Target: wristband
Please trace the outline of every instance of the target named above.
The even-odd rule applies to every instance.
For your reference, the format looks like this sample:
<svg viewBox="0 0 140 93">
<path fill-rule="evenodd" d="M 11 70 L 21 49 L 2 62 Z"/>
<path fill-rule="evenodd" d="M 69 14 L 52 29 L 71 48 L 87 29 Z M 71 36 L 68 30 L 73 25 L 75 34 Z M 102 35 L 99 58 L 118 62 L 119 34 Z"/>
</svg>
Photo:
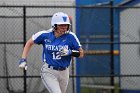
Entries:
<svg viewBox="0 0 140 93">
<path fill-rule="evenodd" d="M 26 62 L 27 60 L 25 58 L 21 58 L 19 64 L 23 63 L 21 62 Z"/>
<path fill-rule="evenodd" d="M 72 50 L 71 56 L 78 57 L 80 56 L 80 52 L 76 50 Z"/>
</svg>

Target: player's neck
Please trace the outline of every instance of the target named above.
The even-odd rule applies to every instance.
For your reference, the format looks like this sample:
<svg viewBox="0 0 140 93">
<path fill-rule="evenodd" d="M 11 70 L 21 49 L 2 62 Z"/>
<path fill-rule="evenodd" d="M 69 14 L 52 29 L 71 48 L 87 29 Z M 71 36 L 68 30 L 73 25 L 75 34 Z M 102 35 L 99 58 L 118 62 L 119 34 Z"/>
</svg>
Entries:
<svg viewBox="0 0 140 93">
<path fill-rule="evenodd" d="M 61 36 L 61 34 L 59 34 L 59 33 L 55 31 L 54 34 L 55 37 L 57 38 Z"/>
</svg>

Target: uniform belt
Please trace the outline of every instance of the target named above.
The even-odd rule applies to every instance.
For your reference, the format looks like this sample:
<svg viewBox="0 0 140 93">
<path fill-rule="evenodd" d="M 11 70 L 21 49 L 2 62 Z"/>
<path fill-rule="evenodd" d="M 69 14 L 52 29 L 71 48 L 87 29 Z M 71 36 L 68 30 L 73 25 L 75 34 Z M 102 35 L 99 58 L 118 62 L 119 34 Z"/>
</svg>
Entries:
<svg viewBox="0 0 140 93">
<path fill-rule="evenodd" d="M 50 69 L 61 71 L 66 70 L 66 68 L 59 67 L 55 67 L 50 65 L 48 65 L 48 68 L 52 68 Z"/>
</svg>

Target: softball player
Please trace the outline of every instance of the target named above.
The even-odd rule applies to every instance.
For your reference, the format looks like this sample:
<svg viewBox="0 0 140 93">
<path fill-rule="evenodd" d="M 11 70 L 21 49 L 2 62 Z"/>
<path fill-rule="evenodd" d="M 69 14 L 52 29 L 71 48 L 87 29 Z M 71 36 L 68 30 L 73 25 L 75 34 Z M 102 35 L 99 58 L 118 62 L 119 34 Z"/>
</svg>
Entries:
<svg viewBox="0 0 140 93">
<path fill-rule="evenodd" d="M 69 78 L 69 67 L 71 60 L 72 57 L 78 57 L 80 58 L 84 56 L 83 50 L 79 41 L 77 37 L 74 33 L 70 31 L 70 21 L 68 15 L 62 12 L 58 12 L 53 15 L 51 22 L 52 28 L 46 31 L 45 30 L 43 31 L 38 32 L 31 37 L 27 42 L 24 48 L 23 52 L 22 57 L 19 62 L 19 67 L 25 69 L 26 69 L 27 65 L 27 61 L 26 60 L 28 53 L 30 49 L 33 44 L 42 44 L 43 48 L 43 54 L 42 56 L 44 64 L 41 69 L 41 77 L 44 84 L 50 93 L 65 93 L 68 84 Z"/>
</svg>

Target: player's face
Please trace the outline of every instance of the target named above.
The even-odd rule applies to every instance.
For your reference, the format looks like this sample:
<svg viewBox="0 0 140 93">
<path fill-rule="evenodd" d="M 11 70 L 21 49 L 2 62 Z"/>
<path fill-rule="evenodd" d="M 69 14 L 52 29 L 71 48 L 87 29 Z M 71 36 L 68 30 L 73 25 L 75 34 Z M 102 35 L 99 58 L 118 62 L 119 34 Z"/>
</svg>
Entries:
<svg viewBox="0 0 140 93">
<path fill-rule="evenodd" d="M 68 28 L 68 24 L 60 24 L 62 25 L 57 25 L 57 34 L 58 32 L 60 36 L 61 35 L 65 34 L 65 32 L 66 32 Z"/>
</svg>

